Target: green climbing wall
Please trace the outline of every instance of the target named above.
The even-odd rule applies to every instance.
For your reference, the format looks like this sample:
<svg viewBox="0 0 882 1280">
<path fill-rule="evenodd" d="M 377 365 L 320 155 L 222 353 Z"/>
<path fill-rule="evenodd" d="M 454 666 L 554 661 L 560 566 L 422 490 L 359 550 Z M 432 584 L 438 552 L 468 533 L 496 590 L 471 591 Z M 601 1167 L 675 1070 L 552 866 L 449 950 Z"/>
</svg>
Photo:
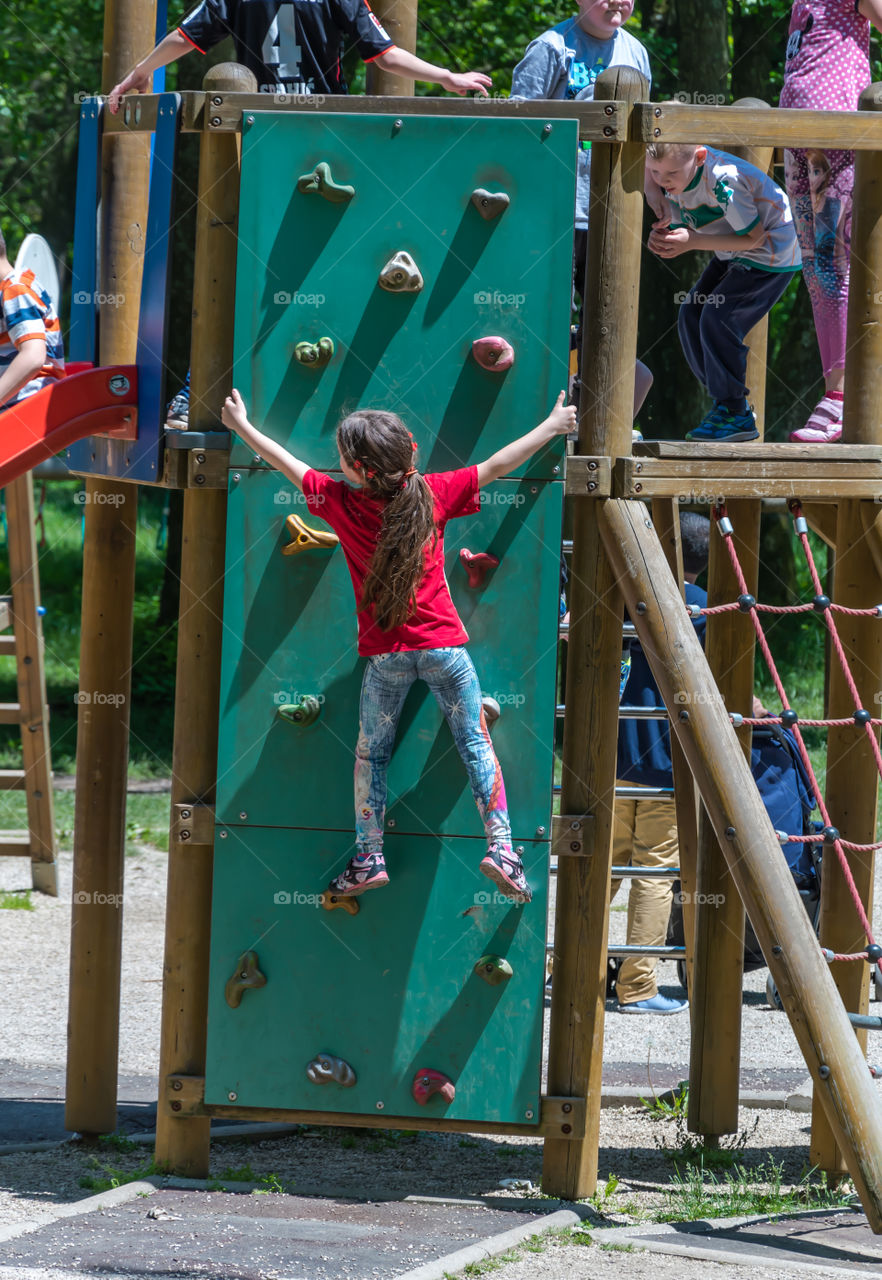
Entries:
<svg viewBox="0 0 882 1280">
<path fill-rule="evenodd" d="M 323 530 L 296 490 L 237 442 L 230 471 L 206 1102 L 249 1107 L 537 1123 L 539 1105 L 560 557 L 563 441 L 557 440 L 512 477 L 483 490 L 480 514 L 449 523 L 445 540 L 448 580 L 484 690 L 501 704 L 492 738 L 505 776 L 515 842 L 521 846 L 535 900 L 527 908 L 512 905 L 477 871 L 484 845 L 481 825 L 450 733 L 426 688 L 417 685 L 406 701 L 389 775 L 387 858 L 391 885 L 360 898 L 358 914 L 322 909 L 318 896 L 352 853 L 352 769 L 361 673 L 350 579 L 338 546 L 283 555 L 290 513 Z M 256 424 L 318 468 L 337 465 L 332 435 L 339 416 L 357 405 L 397 410 L 415 434 L 424 471 L 477 462 L 542 419 L 565 384 L 576 124 L 568 121 L 256 114 L 244 134 L 236 308 L 236 380 Z M 424 280 L 419 292 L 388 292 L 377 285 L 383 267 L 400 250 L 410 254 Z M 515 365 L 505 372 L 480 368 L 471 352 L 473 339 L 503 336 L 515 348 Z M 306 1065 L 320 1053 L 338 1055 L 354 1069 L 355 1086 L 313 1084 Z M 457 1086 L 452 1102 L 436 1095 L 421 1107 L 410 1092 L 415 1072 L 443 1071 Z M 323 162 L 334 184 L 354 188 L 352 199 L 331 201 L 296 184 Z M 253 951 L 266 982 L 227 998 L 227 984 L 247 951 Z M 470 586 L 459 551 L 488 551 L 500 561 L 479 586 Z M 509 194 L 510 204 L 496 218 L 484 220 L 469 198 L 476 187 Z M 297 363 L 296 344 L 332 341 L 334 354 L 321 366 Z M 278 714 L 307 695 L 321 708 L 313 724 L 297 726 Z M 505 958 L 512 975 L 493 986 L 477 961 L 490 954 Z"/>
</svg>

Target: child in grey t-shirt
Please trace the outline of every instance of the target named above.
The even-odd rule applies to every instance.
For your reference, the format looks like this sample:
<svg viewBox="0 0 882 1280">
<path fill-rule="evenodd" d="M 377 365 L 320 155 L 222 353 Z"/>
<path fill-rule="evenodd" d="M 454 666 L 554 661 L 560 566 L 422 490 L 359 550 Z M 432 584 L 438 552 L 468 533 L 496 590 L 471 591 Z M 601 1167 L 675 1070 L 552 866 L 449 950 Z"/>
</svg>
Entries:
<svg viewBox="0 0 882 1280">
<path fill-rule="evenodd" d="M 633 0 L 578 0 L 579 14 L 558 24 L 532 41 L 514 71 L 511 94 L 512 98 L 593 100 L 596 78 L 610 66 L 623 65 L 635 68 L 651 83 L 651 73 L 647 49 L 623 27 L 633 10 Z M 581 298 L 585 272 L 590 184 L 590 142 L 580 143 L 578 154 L 575 225 L 574 286 Z M 639 360 L 636 368 L 634 414 L 638 412 L 652 382 L 652 374 Z"/>
</svg>

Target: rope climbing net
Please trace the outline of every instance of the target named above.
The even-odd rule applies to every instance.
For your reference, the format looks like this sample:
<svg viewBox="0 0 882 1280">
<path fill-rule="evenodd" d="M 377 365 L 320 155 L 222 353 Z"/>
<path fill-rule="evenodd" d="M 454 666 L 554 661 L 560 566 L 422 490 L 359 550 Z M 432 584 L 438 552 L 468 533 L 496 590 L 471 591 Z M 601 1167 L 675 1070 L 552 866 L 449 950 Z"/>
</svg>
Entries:
<svg viewBox="0 0 882 1280">
<path fill-rule="evenodd" d="M 882 619 L 882 605 L 857 610 L 836 604 L 824 593 L 808 536 L 808 525 L 799 503 L 794 501 L 790 506 L 795 534 L 802 548 L 815 594 L 812 602 L 789 606 L 773 606 L 760 603 L 749 593 L 734 538 L 734 529 L 724 504 L 715 507 L 713 513 L 717 529 L 723 538 L 740 593 L 737 601 L 701 608 L 692 605 L 689 612 L 706 616 L 737 611 L 750 615 L 759 646 L 782 706 L 781 714 L 760 719 L 729 713 L 734 726 L 760 726 L 777 724 L 791 731 L 822 818 L 823 830 L 815 834 L 777 833 L 780 843 L 820 843 L 835 853 L 868 943 L 866 949 L 855 953 L 841 953 L 822 947 L 822 953 L 827 962 L 868 960 L 882 970 L 882 949 L 874 939 L 870 922 L 853 877 L 846 852 L 870 853 L 882 848 L 882 841 L 860 844 L 846 840 L 832 823 L 800 727 L 852 727 L 867 735 L 879 774 L 882 778 L 882 755 L 875 731 L 882 723 L 863 707 L 836 624 L 836 615 Z M 824 623 L 854 706 L 851 717 L 823 719 L 802 719 L 791 706 L 761 621 L 761 614 L 792 615 L 810 612 L 818 614 Z"/>
</svg>

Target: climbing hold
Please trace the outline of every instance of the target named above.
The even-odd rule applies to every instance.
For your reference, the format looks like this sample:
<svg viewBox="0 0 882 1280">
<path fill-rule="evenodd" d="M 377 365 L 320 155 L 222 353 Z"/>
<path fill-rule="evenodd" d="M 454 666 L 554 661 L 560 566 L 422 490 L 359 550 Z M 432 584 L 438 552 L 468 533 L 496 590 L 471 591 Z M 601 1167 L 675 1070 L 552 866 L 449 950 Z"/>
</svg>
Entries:
<svg viewBox="0 0 882 1280">
<path fill-rule="evenodd" d="M 237 962 L 236 969 L 225 985 L 225 998 L 228 1005 L 232 1008 L 238 1008 L 245 990 L 263 987 L 267 981 L 266 976 L 260 971 L 256 952 L 252 950 L 242 954 Z"/>
<path fill-rule="evenodd" d="M 433 1069 L 419 1069 L 414 1077 L 412 1084 L 412 1096 L 419 1105 L 425 1106 L 429 1099 L 436 1094 L 440 1094 L 447 1103 L 453 1102 L 455 1095 L 455 1087 L 450 1077 Z"/>
<path fill-rule="evenodd" d="M 354 916 L 359 913 L 360 906 L 357 898 L 350 897 L 343 895 L 336 895 L 327 890 L 321 894 L 320 899 L 321 906 L 326 910 L 331 911 L 337 909 L 342 909 L 349 914 Z"/>
<path fill-rule="evenodd" d="M 497 700 L 487 695 L 482 695 L 482 704 L 486 726 L 490 732 L 498 719 L 501 713 L 500 705 Z"/>
<path fill-rule="evenodd" d="M 278 707 L 278 714 L 281 719 L 301 727 L 306 727 L 314 723 L 320 715 L 323 699 L 310 695 L 303 695 L 297 703 L 283 704 Z"/>
<path fill-rule="evenodd" d="M 285 527 L 292 540 L 282 548 L 282 555 L 294 555 L 306 550 L 331 548 L 337 545 L 339 541 L 337 535 L 330 532 L 314 529 L 306 525 L 298 515 L 293 513 L 285 520 Z"/>
<path fill-rule="evenodd" d="M 316 344 L 305 341 L 297 343 L 294 349 L 294 358 L 300 364 L 314 369 L 323 368 L 329 363 L 335 352 L 335 346 L 333 340 L 328 337 L 321 337 Z"/>
<path fill-rule="evenodd" d="M 756 603 L 755 597 L 753 595 L 745 593 L 739 597 L 738 603 L 740 611 L 744 612 L 748 612 L 755 607 Z"/>
<path fill-rule="evenodd" d="M 824 843 L 827 844 L 833 844 L 840 839 L 840 831 L 834 826 L 830 825 L 823 828 L 822 834 Z"/>
<path fill-rule="evenodd" d="M 355 188 L 350 185 L 339 184 L 333 179 L 329 164 L 323 161 L 317 164 L 314 170 L 298 178 L 297 185 L 298 191 L 305 194 L 318 194 L 331 203 L 346 203 L 355 196 Z"/>
<path fill-rule="evenodd" d="M 470 200 L 484 220 L 493 220 L 507 209 L 510 203 L 510 196 L 504 192 L 490 192 L 482 188 L 478 188 L 471 193 Z"/>
<path fill-rule="evenodd" d="M 500 559 L 488 553 L 473 553 L 464 547 L 460 552 L 459 558 L 467 571 L 469 588 L 476 589 L 483 587 L 486 575 L 490 569 L 498 567 Z"/>
<path fill-rule="evenodd" d="M 343 1059 L 326 1053 L 320 1053 L 306 1065 L 306 1073 L 310 1081 L 314 1084 L 323 1086 L 332 1083 L 336 1083 L 345 1088 L 353 1087 L 357 1082 L 356 1074 L 352 1067 Z"/>
<path fill-rule="evenodd" d="M 500 336 L 488 336 L 472 341 L 472 353 L 476 362 L 483 368 L 490 371 L 499 372 L 509 369 L 514 363 L 515 355 L 513 346 Z"/>
<path fill-rule="evenodd" d="M 423 289 L 424 283 L 423 278 L 412 256 L 405 251 L 399 251 L 388 261 L 380 273 L 378 282 L 383 289 L 392 292 L 416 293 Z"/>
<path fill-rule="evenodd" d="M 780 719 L 783 726 L 789 728 L 794 726 L 798 721 L 798 714 L 793 708 L 786 708 L 782 710 Z"/>
<path fill-rule="evenodd" d="M 474 967 L 474 973 L 489 985 L 496 986 L 503 984 L 513 976 L 513 969 L 509 962 L 502 957 L 492 954 L 484 954 L 477 962 Z"/>
</svg>

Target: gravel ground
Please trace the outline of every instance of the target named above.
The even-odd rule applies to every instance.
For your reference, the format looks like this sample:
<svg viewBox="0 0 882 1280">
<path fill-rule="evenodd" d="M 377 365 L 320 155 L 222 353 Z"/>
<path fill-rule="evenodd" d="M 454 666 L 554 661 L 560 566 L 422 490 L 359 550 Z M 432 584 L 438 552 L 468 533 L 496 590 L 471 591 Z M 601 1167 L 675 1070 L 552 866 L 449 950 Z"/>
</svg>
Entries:
<svg viewBox="0 0 882 1280">
<path fill-rule="evenodd" d="M 530 1138 L 495 1139 L 444 1134 L 389 1135 L 360 1130 L 300 1128 L 294 1135 L 259 1141 L 214 1142 L 212 1148 L 211 1175 L 234 1188 L 236 1175 L 257 1181 L 274 1177 L 288 1189 L 305 1194 L 322 1190 L 380 1198 L 419 1195 L 534 1199 L 541 1176 L 541 1142 Z M 33 895 L 35 910 L 2 912 L 3 941 L 17 960 L 16 981 L 7 985 L 0 1009 L 3 1056 L 24 1065 L 62 1066 L 65 1058 L 71 857 L 64 852 L 59 863 L 60 897 L 55 900 Z M 144 848 L 126 861 L 120 1073 L 157 1077 L 166 855 Z M 71 1143 L 50 1151 L 0 1155 L 0 1225 L 39 1219 L 53 1204 L 66 1204 L 94 1193 L 80 1184 L 83 1178 L 144 1169 L 151 1148 L 125 1151 L 106 1144 Z M 602 1118 L 600 1167 L 603 1180 L 612 1174 L 621 1184 L 601 1208 L 623 1223 L 652 1213 L 669 1202 L 673 1164 L 669 1153 L 683 1139 L 673 1123 L 652 1120 L 643 1109 L 606 1109 Z M 699 1277 L 679 1259 L 637 1254 L 627 1255 L 552 1243 L 543 1253 L 530 1254 L 494 1273 L 501 1280 L 554 1276 L 605 1277 L 617 1273 L 639 1280 L 652 1269 L 653 1279 Z M 609 1061 L 650 1064 L 638 1087 L 651 1084 L 653 1062 L 688 1063 L 689 1017 L 629 1018 L 609 1013 L 604 1050 Z M 745 1163 L 756 1167 L 771 1156 L 782 1164 L 785 1180 L 798 1180 L 808 1159 L 808 1116 L 791 1111 L 751 1111 L 741 1112 L 739 1138 Z M 745 979 L 743 1065 L 801 1067 L 802 1060 L 785 1015 L 768 1010 L 761 997 L 766 977 L 764 970 Z M 702 1280 L 741 1280 L 742 1275 L 770 1279 L 792 1273 L 700 1263 Z M 0 860 L 0 889 L 26 887 L 24 867 L 12 859 Z M 624 936 L 625 911 L 612 911 L 612 936 Z M 660 967 L 662 985 L 676 983 L 673 964 Z"/>
</svg>

